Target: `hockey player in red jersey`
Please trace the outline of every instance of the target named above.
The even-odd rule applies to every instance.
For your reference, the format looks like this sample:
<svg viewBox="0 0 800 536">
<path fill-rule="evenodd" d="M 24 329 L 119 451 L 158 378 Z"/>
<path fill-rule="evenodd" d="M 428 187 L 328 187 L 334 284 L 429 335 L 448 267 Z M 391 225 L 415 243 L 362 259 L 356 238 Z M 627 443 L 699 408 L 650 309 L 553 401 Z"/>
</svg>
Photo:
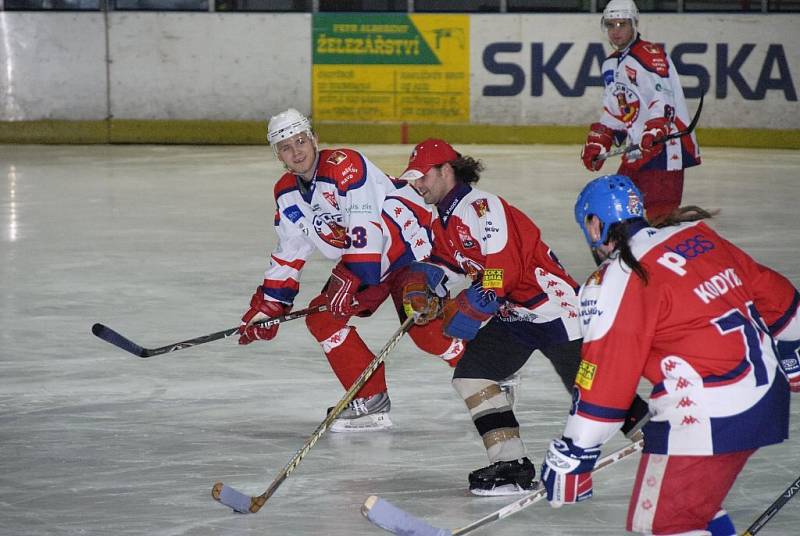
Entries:
<svg viewBox="0 0 800 536">
<path fill-rule="evenodd" d="M 404 293 L 410 311 L 418 322 L 424 324 L 434 315 L 438 301 L 464 282 L 467 286 L 451 300 L 446 300 L 443 313 L 445 334 L 467 341 L 466 349 L 454 372 L 452 384 L 465 402 L 492 464 L 469 474 L 470 491 L 477 495 L 502 495 L 528 492 L 535 486 L 535 470 L 522 441 L 511 401 L 499 383 L 516 373 L 537 348 L 550 360 L 567 390 L 572 387 L 580 358 L 580 334 L 576 283 L 561 265 L 549 246 L 542 240 L 540 230 L 530 218 L 498 196 L 475 188 L 483 167 L 479 161 L 458 153 L 445 140 L 429 139 L 417 145 L 401 178 L 409 180 L 428 203 L 436 204 L 438 216 L 433 222 L 434 246 L 429 261 L 412 265 Z M 631 410 L 631 430 L 647 411 L 644 401 Z"/>
<path fill-rule="evenodd" d="M 644 427 L 644 449 L 630 502 L 627 523 L 628 531 L 659 535 L 734 535 L 733 524 L 721 505 L 748 457 L 758 448 L 782 442 L 788 436 L 789 394 L 787 379 L 796 385 L 800 371 L 783 370 L 776 356 L 775 341 L 797 341 L 800 337 L 799 293 L 785 277 L 760 264 L 700 220 L 709 214 L 677 212 L 658 229 L 645 221 L 641 194 L 628 177 L 614 175 L 597 178 L 584 188 L 575 204 L 575 217 L 590 246 L 603 261 L 580 290 L 580 310 L 583 338 L 582 357 L 571 408 L 562 438 L 552 442 L 542 468 L 542 479 L 553 507 L 592 497 L 592 471 L 602 446 L 618 429 L 642 377 L 653 385 L 649 402 L 651 419 Z"/>
<path fill-rule="evenodd" d="M 606 5 L 601 22 L 602 28 L 615 51 L 603 62 L 601 70 L 604 84 L 603 109 L 599 121 L 591 125 L 581 156 L 584 166 L 591 171 L 598 171 L 605 163 L 598 156 L 609 151 L 613 144 L 638 144 L 641 149 L 624 155 L 618 173 L 630 177 L 643 194 L 647 218 L 654 222 L 666 216 L 680 205 L 684 181 L 684 169 L 700 164 L 700 153 L 694 133 L 664 143 L 659 141 L 669 134 L 686 129 L 690 120 L 678 74 L 673 63 L 661 46 L 642 39 L 638 32 L 638 10 L 633 0 L 612 0 Z"/>
<path fill-rule="evenodd" d="M 306 323 L 311 333 L 320 344 L 333 370 L 345 388 L 349 388 L 374 357 L 353 326 L 348 325 L 351 315 L 369 316 L 391 295 L 401 320 L 406 318 L 402 307 L 401 282 L 410 262 L 428 257 L 431 249 L 430 225 L 431 211 L 414 189 L 400 181 L 392 180 L 361 153 L 350 149 L 319 149 L 309 120 L 296 110 L 290 109 L 271 118 L 268 124 L 268 141 L 287 171 L 274 186 L 276 209 L 274 224 L 278 239 L 262 283 L 253 295 L 240 327 L 240 344 L 272 339 L 277 334 L 278 325 L 267 328 L 251 325 L 260 319 L 279 316 L 289 311 L 299 290 L 300 273 L 312 252 L 317 249 L 327 258 L 337 262 L 321 294 L 311 301 L 310 306 L 327 304 L 329 310 L 307 316 Z M 382 364 L 358 393 L 352 403 L 330 427 L 333 432 L 381 430 L 392 426 L 388 415 L 390 404 Z M 463 341 L 446 338 L 435 325 L 413 326 L 408 334 L 421 349 L 455 364 L 463 351 Z"/>
</svg>

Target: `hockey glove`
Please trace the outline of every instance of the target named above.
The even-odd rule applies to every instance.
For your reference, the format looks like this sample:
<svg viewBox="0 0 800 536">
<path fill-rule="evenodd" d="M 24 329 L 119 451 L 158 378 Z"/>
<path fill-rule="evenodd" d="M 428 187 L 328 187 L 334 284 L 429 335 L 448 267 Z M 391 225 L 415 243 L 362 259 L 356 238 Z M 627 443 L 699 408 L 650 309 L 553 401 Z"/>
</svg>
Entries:
<svg viewBox="0 0 800 536">
<path fill-rule="evenodd" d="M 479 280 L 463 290 L 452 300 L 446 302 L 443 313 L 444 320 L 443 325 L 443 330 L 446 335 L 453 338 L 458 338 L 468 341 L 475 337 L 483 322 L 489 319 L 497 312 L 499 305 L 494 291 L 483 289 Z"/>
<path fill-rule="evenodd" d="M 600 454 L 600 449 L 596 447 L 583 449 L 574 445 L 571 439 L 563 438 L 552 440 L 544 461 L 541 472 L 541 477 L 547 493 L 547 499 L 552 507 L 558 508 L 565 504 L 570 504 L 591 498 L 593 494 L 591 473 Z"/>
<path fill-rule="evenodd" d="M 648 161 L 658 155 L 663 149 L 663 140 L 668 135 L 670 128 L 670 122 L 668 118 L 664 117 L 661 117 L 648 120 L 645 124 L 643 133 L 639 145 L 644 159 Z"/>
<path fill-rule="evenodd" d="M 355 274 L 345 267 L 343 263 L 339 262 L 332 271 L 326 290 L 329 311 L 335 315 L 346 316 L 351 316 L 359 312 L 358 302 L 355 296 L 359 289 L 361 282 L 360 278 Z"/>
<path fill-rule="evenodd" d="M 407 317 L 413 317 L 415 324 L 424 325 L 436 318 L 441 313 L 441 299 L 448 295 L 444 283 L 447 279 L 443 270 L 437 266 L 422 262 L 413 262 L 404 275 L 402 286 L 403 307 Z"/>
<path fill-rule="evenodd" d="M 800 393 L 800 361 L 797 356 L 800 356 L 800 339 L 793 341 L 777 341 L 778 357 L 780 365 L 788 380 L 791 392 L 796 393 Z"/>
<path fill-rule="evenodd" d="M 614 140 L 614 131 L 608 127 L 600 123 L 593 123 L 590 127 L 590 131 L 588 135 L 584 146 L 581 155 L 584 165 L 589 171 L 597 171 L 601 169 L 605 160 L 597 160 L 598 156 L 609 151 Z"/>
<path fill-rule="evenodd" d="M 258 286 L 250 301 L 250 307 L 247 312 L 243 315 L 238 332 L 240 335 L 239 344 L 244 345 L 248 344 L 256 340 L 271 340 L 276 336 L 279 324 L 267 327 L 250 325 L 253 322 L 267 318 L 276 318 L 281 316 L 291 310 L 291 306 L 272 300 L 265 296 L 262 286 Z"/>
</svg>

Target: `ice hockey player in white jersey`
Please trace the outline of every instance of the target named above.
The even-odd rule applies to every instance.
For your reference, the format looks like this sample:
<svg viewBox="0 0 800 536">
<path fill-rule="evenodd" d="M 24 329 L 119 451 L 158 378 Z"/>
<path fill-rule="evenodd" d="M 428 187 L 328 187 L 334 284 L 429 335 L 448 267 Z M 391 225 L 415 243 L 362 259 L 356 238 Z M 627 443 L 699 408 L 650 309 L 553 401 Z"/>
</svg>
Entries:
<svg viewBox="0 0 800 536">
<path fill-rule="evenodd" d="M 684 169 L 700 164 L 700 153 L 694 133 L 664 142 L 658 142 L 669 134 L 686 129 L 691 121 L 675 65 L 660 45 L 643 40 L 638 31 L 639 12 L 633 0 L 611 0 L 605 7 L 601 21 L 602 29 L 615 51 L 601 64 L 604 89 L 601 115 L 599 121 L 592 124 L 581 155 L 585 167 L 591 171 L 598 171 L 605 163 L 598 156 L 609 151 L 613 144 L 638 144 L 642 150 L 632 152 L 625 156 L 617 173 L 630 177 L 643 194 L 647 218 L 653 222 L 665 217 L 680 205 L 684 181 Z"/>
<path fill-rule="evenodd" d="M 287 170 L 274 186 L 276 244 L 262 283 L 253 295 L 240 327 L 240 344 L 272 339 L 277 334 L 278 325 L 267 328 L 251 325 L 260 319 L 279 316 L 289 311 L 299 290 L 300 274 L 311 253 L 316 250 L 336 264 L 322 292 L 310 302 L 310 307 L 326 304 L 329 310 L 306 316 L 306 323 L 311 333 L 320 344 L 334 372 L 346 390 L 352 385 L 374 356 L 349 321 L 352 316 L 369 316 L 391 295 L 400 320 L 406 319 L 402 304 L 402 284 L 411 262 L 426 258 L 431 252 L 431 210 L 415 190 L 401 181 L 393 180 L 359 152 L 351 149 L 319 149 L 309 119 L 294 109 L 289 109 L 269 119 L 267 140 Z M 391 406 L 382 365 L 357 394 L 356 398 L 331 427 L 333 432 L 372 431 L 390 427 L 389 410 Z M 413 326 L 408 334 L 420 348 L 455 365 L 465 348 L 462 341 L 444 336 L 439 326 L 442 320 L 434 320 L 430 326 Z"/>
<path fill-rule="evenodd" d="M 641 193 L 627 176 L 614 175 L 597 178 L 584 188 L 575 204 L 575 217 L 591 248 L 603 262 L 580 289 L 581 327 L 584 339 L 571 409 L 561 438 L 552 442 L 541 471 L 549 502 L 556 507 L 592 497 L 592 471 L 603 444 L 620 428 L 623 416 L 643 377 L 653 385 L 649 400 L 651 419 L 644 427 L 644 448 L 629 506 L 627 530 L 656 535 L 735 535 L 733 524 L 721 505 L 746 461 L 758 448 L 782 442 L 788 435 L 790 383 L 795 390 L 800 383 L 800 370 L 784 370 L 776 356 L 775 342 L 800 340 L 800 294 L 786 278 L 756 261 L 701 220 L 707 212 L 676 213 L 659 228 L 652 227 L 644 218 Z"/>
</svg>

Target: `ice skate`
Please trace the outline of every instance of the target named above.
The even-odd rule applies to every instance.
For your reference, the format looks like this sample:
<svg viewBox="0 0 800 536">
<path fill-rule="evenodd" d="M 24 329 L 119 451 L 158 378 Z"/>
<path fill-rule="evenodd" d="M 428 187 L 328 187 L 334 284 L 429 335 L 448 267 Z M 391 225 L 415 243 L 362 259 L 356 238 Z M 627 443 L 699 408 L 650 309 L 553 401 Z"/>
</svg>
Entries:
<svg viewBox="0 0 800 536">
<path fill-rule="evenodd" d="M 529 458 L 525 457 L 518 460 L 510 461 L 500 461 L 486 467 L 473 471 L 469 476 L 470 492 L 475 495 L 484 496 L 491 496 L 512 495 L 529 493 L 537 488 L 539 483 L 535 478 L 535 469 Z"/>
<path fill-rule="evenodd" d="M 344 432 L 371 432 L 385 430 L 392 426 L 389 414 L 391 404 L 387 391 L 372 396 L 354 399 L 331 425 L 330 431 L 339 433 Z M 329 412 L 334 408 L 329 408 Z"/>
</svg>

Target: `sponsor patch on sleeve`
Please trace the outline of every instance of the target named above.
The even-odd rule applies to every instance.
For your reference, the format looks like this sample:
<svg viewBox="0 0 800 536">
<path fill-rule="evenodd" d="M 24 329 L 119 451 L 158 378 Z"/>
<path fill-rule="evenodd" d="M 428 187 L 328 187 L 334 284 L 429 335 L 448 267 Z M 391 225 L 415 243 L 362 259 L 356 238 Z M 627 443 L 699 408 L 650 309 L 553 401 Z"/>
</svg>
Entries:
<svg viewBox="0 0 800 536">
<path fill-rule="evenodd" d="M 297 205 L 292 205 L 283 209 L 283 213 L 288 219 L 294 223 L 296 223 L 299 219 L 303 217 L 303 213 Z"/>
<path fill-rule="evenodd" d="M 503 288 L 503 269 L 485 269 L 483 273 L 482 282 L 482 286 L 484 289 L 497 288 Z"/>
<path fill-rule="evenodd" d="M 586 390 L 590 390 L 597 370 L 597 365 L 583 360 L 581 360 L 575 383 Z"/>
</svg>

